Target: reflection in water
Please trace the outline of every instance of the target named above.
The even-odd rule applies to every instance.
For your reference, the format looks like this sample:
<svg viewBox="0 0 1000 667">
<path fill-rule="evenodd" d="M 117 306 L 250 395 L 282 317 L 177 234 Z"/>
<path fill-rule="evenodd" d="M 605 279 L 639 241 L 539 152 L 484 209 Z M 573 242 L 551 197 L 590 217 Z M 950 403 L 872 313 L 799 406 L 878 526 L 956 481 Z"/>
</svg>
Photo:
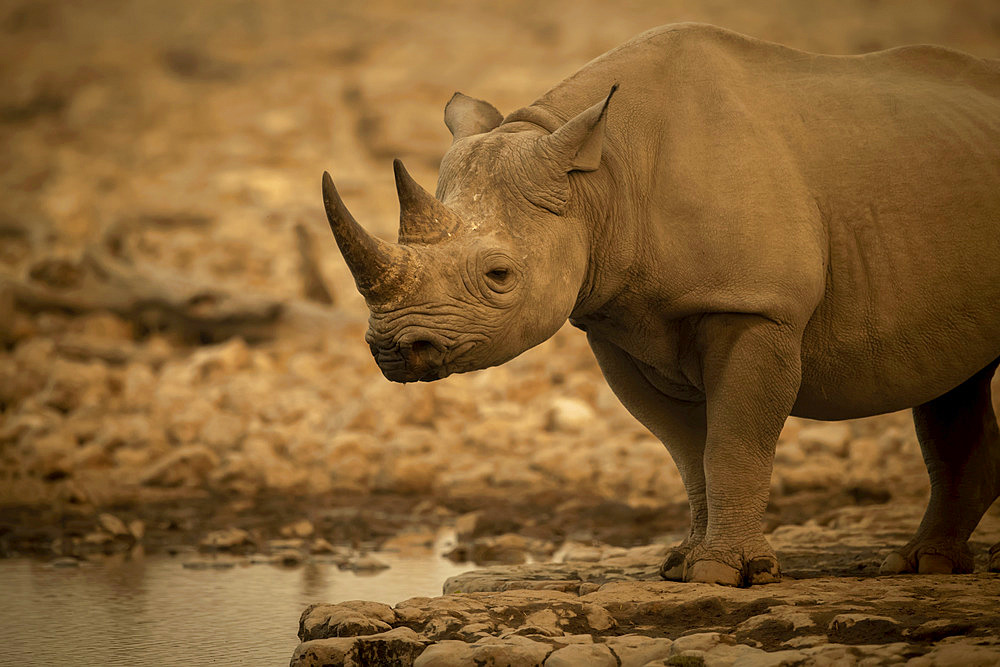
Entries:
<svg viewBox="0 0 1000 667">
<path fill-rule="evenodd" d="M 182 557 L 110 557 L 99 563 L 84 563 L 78 568 L 57 568 L 29 559 L 0 560 L 0 665 L 267 665 L 286 664 L 296 644 L 298 614 L 310 603 L 365 599 L 393 604 L 410 597 L 439 595 L 445 578 L 470 569 L 468 565 L 456 565 L 431 554 L 419 558 L 386 553 L 377 556 L 392 567 L 373 575 L 359 576 L 326 563 L 310 562 L 294 569 L 268 565 L 240 565 L 227 569 L 184 569 Z"/>
</svg>

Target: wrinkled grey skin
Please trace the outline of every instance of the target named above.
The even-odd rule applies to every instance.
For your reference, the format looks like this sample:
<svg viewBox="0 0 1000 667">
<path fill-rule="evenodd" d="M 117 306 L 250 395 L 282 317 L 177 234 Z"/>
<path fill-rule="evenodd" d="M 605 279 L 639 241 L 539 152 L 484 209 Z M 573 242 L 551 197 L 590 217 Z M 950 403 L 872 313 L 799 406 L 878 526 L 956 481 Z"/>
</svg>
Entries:
<svg viewBox="0 0 1000 667">
<path fill-rule="evenodd" d="M 428 195 L 396 164 L 401 204 L 400 244 L 370 238 L 349 215 L 327 175 L 323 188 L 332 229 L 371 311 L 368 341 L 386 377 L 396 381 L 430 380 L 502 363 L 554 334 L 567 319 L 585 332 L 609 384 L 629 410 L 664 442 L 682 474 L 690 499 L 692 530 L 661 567 L 664 578 L 742 586 L 779 580 L 778 561 L 760 530 L 777 436 L 788 415 L 841 420 L 911 407 L 933 486 L 929 506 L 915 538 L 883 563 L 883 572 L 971 572 L 968 537 L 1000 490 L 1000 435 L 990 402 L 990 379 L 1000 359 L 1000 64 L 935 47 L 909 47 L 849 58 L 807 54 L 707 26 L 686 24 L 655 29 L 602 56 L 528 106 L 505 117 L 486 103 L 457 93 L 444 114 L 455 141 L 442 162 L 436 199 Z"/>
</svg>

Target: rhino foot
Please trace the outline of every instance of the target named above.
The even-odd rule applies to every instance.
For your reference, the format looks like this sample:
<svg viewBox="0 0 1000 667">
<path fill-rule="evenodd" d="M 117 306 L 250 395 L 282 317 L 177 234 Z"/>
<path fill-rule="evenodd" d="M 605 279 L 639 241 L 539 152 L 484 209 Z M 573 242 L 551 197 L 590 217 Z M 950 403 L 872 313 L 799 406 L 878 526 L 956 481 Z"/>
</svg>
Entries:
<svg viewBox="0 0 1000 667">
<path fill-rule="evenodd" d="M 683 580 L 689 582 L 713 583 L 738 587 L 780 582 L 781 578 L 778 559 L 767 543 L 761 538 L 761 545 L 751 549 L 746 548 L 726 549 L 708 546 L 703 543 L 691 549 L 684 562 Z"/>
<path fill-rule="evenodd" d="M 992 546 L 989 551 L 989 556 L 988 571 L 993 572 L 1000 572 L 1000 541 L 998 543 Z"/>
<path fill-rule="evenodd" d="M 902 548 L 889 554 L 880 566 L 880 575 L 889 575 L 909 573 L 924 574 L 965 574 L 972 573 L 974 569 L 974 558 L 967 544 L 956 545 L 952 544 L 931 544 L 918 541 L 913 541 Z M 995 556 L 999 561 L 1000 557 Z"/>
<path fill-rule="evenodd" d="M 669 581 L 683 581 L 685 564 L 686 559 L 691 547 L 683 544 L 671 548 L 659 569 L 659 573 L 662 578 Z"/>
</svg>

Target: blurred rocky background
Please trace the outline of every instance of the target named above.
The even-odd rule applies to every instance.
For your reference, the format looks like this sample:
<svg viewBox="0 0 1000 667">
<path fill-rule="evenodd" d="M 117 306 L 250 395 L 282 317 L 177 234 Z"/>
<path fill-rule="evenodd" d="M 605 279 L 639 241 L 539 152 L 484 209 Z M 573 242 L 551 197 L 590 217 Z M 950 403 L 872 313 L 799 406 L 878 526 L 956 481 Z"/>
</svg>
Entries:
<svg viewBox="0 0 1000 667">
<path fill-rule="evenodd" d="M 433 190 L 437 166 L 451 139 L 442 121 L 443 106 L 455 90 L 492 101 L 503 113 L 526 104 L 592 58 L 651 26 L 683 20 L 705 21 L 806 50 L 846 54 L 926 41 L 1000 58 L 1000 5 L 990 0 L 936 2 L 679 0 L 458 2 L 216 0 L 205 1 L 0 1 L 0 427 L 0 554 L 76 555 L 84 551 L 201 542 L 206 549 L 253 549 L 270 539 L 373 543 L 416 528 L 459 522 L 459 557 L 490 563 L 547 557 L 566 541 L 595 549 L 635 546 L 653 536 L 684 531 L 687 505 L 679 476 L 663 447 L 621 407 L 603 381 L 581 333 L 569 328 L 505 366 L 429 384 L 400 386 L 383 380 L 362 339 L 367 312 L 333 244 L 321 208 L 318 177 L 328 168 L 356 217 L 381 237 L 394 238 L 397 207 L 389 161 L 401 156 L 422 185 Z M 777 449 L 769 527 L 815 521 L 841 506 L 899 502 L 919 508 L 929 489 L 909 415 L 827 424 L 789 419 Z"/>
</svg>

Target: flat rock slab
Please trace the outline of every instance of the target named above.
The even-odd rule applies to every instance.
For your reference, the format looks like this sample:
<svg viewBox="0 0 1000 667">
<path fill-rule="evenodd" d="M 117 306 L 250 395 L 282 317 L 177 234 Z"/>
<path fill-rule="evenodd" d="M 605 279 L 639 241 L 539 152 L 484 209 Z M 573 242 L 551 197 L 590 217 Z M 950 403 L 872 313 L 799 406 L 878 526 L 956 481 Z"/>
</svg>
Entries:
<svg viewBox="0 0 1000 667">
<path fill-rule="evenodd" d="M 534 584 L 541 580 L 510 579 L 505 591 L 450 594 L 435 598 L 413 598 L 390 608 L 356 601 L 310 608 L 304 615 L 302 639 L 291 665 L 360 665 L 351 657 L 372 654 L 407 665 L 703 664 L 707 665 L 854 664 L 869 657 L 876 664 L 1000 664 L 1000 574 L 967 575 L 821 578 L 794 580 L 748 589 L 658 581 L 610 581 L 583 595 L 557 590 L 511 587 L 519 580 Z M 332 619 L 350 619 L 351 623 L 333 623 Z M 518 576 L 526 574 L 523 566 L 516 568 Z"/>
<path fill-rule="evenodd" d="M 661 581 L 656 572 L 667 546 L 655 545 L 622 551 L 604 560 L 490 567 L 451 578 L 445 584 L 445 596 L 408 599 L 392 607 L 359 601 L 311 606 L 302 614 L 300 644 L 291 665 L 355 665 L 359 656 L 375 655 L 398 665 L 602 665 L 630 667 L 661 665 L 802 665 L 904 664 L 913 665 L 1000 665 L 1000 575 L 981 568 L 972 575 L 873 576 L 871 566 L 895 539 L 885 539 L 913 519 L 911 510 L 843 510 L 822 522 L 776 531 L 771 540 L 781 553 L 800 558 L 804 566 L 779 583 L 745 589 Z M 982 542 L 995 538 L 999 522 L 993 515 L 986 519 L 975 537 Z M 832 572 L 859 572 L 865 576 L 828 576 Z"/>
</svg>

